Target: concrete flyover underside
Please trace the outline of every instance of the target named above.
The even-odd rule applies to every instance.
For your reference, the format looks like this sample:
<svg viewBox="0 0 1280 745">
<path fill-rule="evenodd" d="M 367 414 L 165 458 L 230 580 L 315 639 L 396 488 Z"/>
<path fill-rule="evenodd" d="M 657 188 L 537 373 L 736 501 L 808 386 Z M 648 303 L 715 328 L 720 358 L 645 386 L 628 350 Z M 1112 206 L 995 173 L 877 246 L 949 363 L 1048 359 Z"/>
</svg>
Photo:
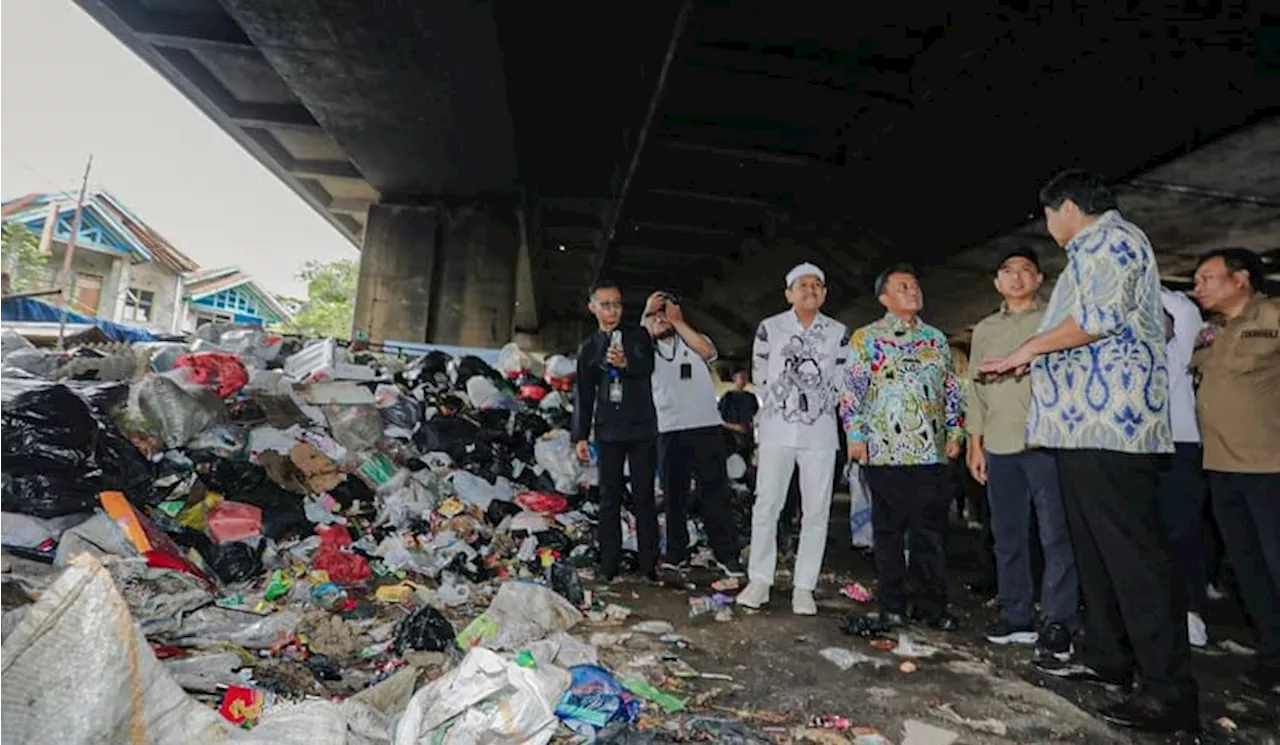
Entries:
<svg viewBox="0 0 1280 745">
<path fill-rule="evenodd" d="M 989 264 L 1000 249 L 1019 242 L 1044 248 L 1051 269 L 1059 255 L 1035 220 L 1037 185 L 1058 169 L 1075 164 L 1118 179 L 1123 209 L 1150 233 L 1170 282 L 1185 281 L 1193 254 L 1214 245 L 1245 244 L 1276 260 L 1280 229 L 1280 20 L 1255 3 L 1188 10 L 1165 5 L 1129 15 L 1120 4 L 1018 11 L 999 3 L 802 4 L 711 1 L 579 4 L 571 8 L 516 1 L 368 2 L 337 0 L 76 0 L 159 71 L 364 251 L 356 330 L 374 339 L 496 344 L 514 336 L 551 350 L 568 348 L 586 326 L 582 290 L 596 276 L 615 278 L 633 305 L 655 286 L 683 293 L 693 321 L 716 339 L 726 359 L 745 355 L 756 320 L 781 307 L 781 275 L 805 257 L 823 264 L 830 278 L 829 310 L 851 324 L 877 315 L 869 279 L 891 260 L 912 260 L 924 270 L 928 319 L 959 336 L 994 305 Z"/>
</svg>

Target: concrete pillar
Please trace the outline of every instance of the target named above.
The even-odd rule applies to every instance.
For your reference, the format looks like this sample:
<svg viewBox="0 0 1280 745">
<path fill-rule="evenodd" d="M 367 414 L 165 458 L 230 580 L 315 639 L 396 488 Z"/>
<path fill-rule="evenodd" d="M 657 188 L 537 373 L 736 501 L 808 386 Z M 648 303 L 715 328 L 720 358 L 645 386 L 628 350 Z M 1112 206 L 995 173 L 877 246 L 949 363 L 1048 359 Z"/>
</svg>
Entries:
<svg viewBox="0 0 1280 745">
<path fill-rule="evenodd" d="M 520 255 L 521 229 L 515 207 L 376 205 L 370 208 L 363 246 L 354 317 L 354 338 L 374 342 L 433 342 L 443 344 L 497 349 L 511 340 L 514 329 L 517 267 Z"/>
<path fill-rule="evenodd" d="M 511 341 L 514 329 L 517 269 L 519 257 L 520 239 L 515 209 L 459 207 L 448 209 L 444 226 L 433 311 L 428 328 L 428 341 L 471 347 L 497 348 Z"/>
<path fill-rule="evenodd" d="M 391 341 L 420 342 L 426 339 L 433 273 L 435 268 L 440 218 L 435 208 L 388 205 L 374 205 L 369 208 L 361 256 L 353 324 L 353 338 L 378 343 Z"/>
</svg>

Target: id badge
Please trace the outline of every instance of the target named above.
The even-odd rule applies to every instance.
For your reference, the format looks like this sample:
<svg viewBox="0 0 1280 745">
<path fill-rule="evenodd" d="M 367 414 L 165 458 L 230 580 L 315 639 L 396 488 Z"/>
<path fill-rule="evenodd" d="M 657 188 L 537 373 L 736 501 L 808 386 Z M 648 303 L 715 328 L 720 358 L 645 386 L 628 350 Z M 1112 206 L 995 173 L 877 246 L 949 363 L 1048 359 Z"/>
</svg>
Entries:
<svg viewBox="0 0 1280 745">
<path fill-rule="evenodd" d="M 680 365 L 679 374 L 681 380 L 690 380 L 692 376 L 692 367 L 691 363 L 683 363 Z"/>
<path fill-rule="evenodd" d="M 807 394 L 801 393 L 799 397 L 799 407 L 802 412 L 808 412 L 809 408 L 809 404 Z"/>
<path fill-rule="evenodd" d="M 610 381 L 609 394 L 610 403 L 619 404 L 623 401 L 623 386 L 620 378 L 615 378 Z"/>
</svg>

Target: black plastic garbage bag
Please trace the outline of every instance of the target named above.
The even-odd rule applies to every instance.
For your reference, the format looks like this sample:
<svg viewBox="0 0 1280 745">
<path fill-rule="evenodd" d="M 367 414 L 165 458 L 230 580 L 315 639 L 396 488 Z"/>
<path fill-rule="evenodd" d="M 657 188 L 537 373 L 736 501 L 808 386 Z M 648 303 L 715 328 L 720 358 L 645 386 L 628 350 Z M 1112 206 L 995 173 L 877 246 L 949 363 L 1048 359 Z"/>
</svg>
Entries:
<svg viewBox="0 0 1280 745">
<path fill-rule="evenodd" d="M 3 460 L 3 482 L 0 497 L 4 510 L 49 518 L 94 508 L 99 491 L 121 491 L 136 504 L 145 504 L 152 495 L 153 467 L 108 419 L 94 409 L 83 395 L 60 383 L 5 378 L 0 399 L 0 456 Z"/>
<path fill-rule="evenodd" d="M 94 480 L 83 480 L 77 477 L 73 468 L 62 472 L 41 472 L 19 471 L 6 458 L 3 471 L 0 475 L 0 492 L 3 511 L 21 513 L 43 518 L 51 518 L 93 509 L 98 503 L 98 490 L 94 485 Z"/>
<path fill-rule="evenodd" d="M 212 453 L 191 453 L 192 459 L 196 462 L 201 481 L 211 490 L 219 493 L 230 499 L 240 500 L 241 495 L 255 492 L 266 484 L 271 483 L 265 469 L 248 461 L 232 460 L 219 457 Z"/>
<path fill-rule="evenodd" d="M 438 416 L 424 422 L 414 437 L 414 442 L 424 453 L 441 452 L 448 454 L 455 464 L 463 465 L 472 461 L 484 444 L 480 428 L 477 424 L 461 417 L 447 416 Z"/>
<path fill-rule="evenodd" d="M 442 390 L 448 388 L 450 384 L 448 372 L 448 366 L 452 358 L 449 354 L 437 350 L 429 353 L 409 363 L 404 370 L 398 377 L 398 382 L 410 388 L 422 386 L 435 390 Z"/>
<path fill-rule="evenodd" d="M 362 478 L 349 477 L 328 492 L 341 505 L 344 510 L 351 507 L 357 500 L 366 505 L 373 504 L 375 497 L 374 492 Z"/>
<path fill-rule="evenodd" d="M 511 502 L 500 499 L 493 499 L 490 503 L 486 511 L 485 519 L 488 524 L 495 527 L 501 524 L 503 520 L 510 516 L 523 512 L 523 508 Z"/>
<path fill-rule="evenodd" d="M 552 589 L 576 607 L 581 608 L 585 603 L 585 593 L 575 565 L 565 562 L 556 562 L 550 568 L 550 580 Z"/>
<path fill-rule="evenodd" d="M 398 396 L 392 404 L 379 409 L 382 422 L 385 428 L 398 428 L 407 432 L 412 433 L 422 418 L 422 404 L 414 399 L 406 396 Z"/>
<path fill-rule="evenodd" d="M 473 355 L 468 355 L 460 358 L 457 363 L 456 369 L 457 373 L 456 384 L 460 388 L 465 387 L 467 381 L 476 376 L 481 376 L 490 379 L 500 392 L 511 393 L 514 388 L 505 376 L 479 358 Z"/>
<path fill-rule="evenodd" d="M 454 645 L 456 634 L 451 624 L 439 611 L 428 605 L 423 605 L 398 624 L 395 634 L 394 648 L 397 654 L 403 654 L 410 650 L 444 652 Z"/>
<path fill-rule="evenodd" d="M 222 582 L 229 584 L 248 581 L 258 578 L 263 572 L 263 565 L 258 551 L 248 544 L 240 542 L 230 542 L 214 546 L 208 566 Z"/>
</svg>

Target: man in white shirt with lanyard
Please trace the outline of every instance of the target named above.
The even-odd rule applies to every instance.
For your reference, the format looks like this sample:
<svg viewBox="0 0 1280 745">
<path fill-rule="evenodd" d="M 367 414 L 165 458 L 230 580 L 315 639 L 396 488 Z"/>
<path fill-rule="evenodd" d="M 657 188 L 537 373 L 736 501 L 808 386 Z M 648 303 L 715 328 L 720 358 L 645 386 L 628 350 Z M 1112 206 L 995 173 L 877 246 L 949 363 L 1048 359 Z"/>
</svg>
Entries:
<svg viewBox="0 0 1280 745">
<path fill-rule="evenodd" d="M 713 342 L 685 321 L 676 297 L 672 293 L 654 292 L 646 303 L 642 324 L 654 340 L 653 400 L 658 422 L 658 454 L 666 508 L 666 552 L 662 568 L 679 572 L 688 568 L 689 539 L 687 525 L 691 477 L 696 479 L 700 493 L 699 512 L 720 570 L 728 577 L 743 577 L 740 561 L 740 546 L 734 533 L 730 510 L 725 441 L 709 364 L 718 356 Z"/>
<path fill-rule="evenodd" d="M 844 364 L 849 331 L 845 325 L 819 312 L 826 298 L 825 273 L 813 263 L 803 263 L 789 271 L 785 280 L 785 295 L 792 309 L 761 321 L 753 345 L 753 382 L 763 401 L 760 417 L 756 500 L 753 512 L 748 586 L 737 596 L 736 603 L 754 609 L 768 602 L 777 562 L 777 524 L 795 467 L 799 466 L 802 515 L 800 541 L 795 564 L 792 604 L 794 614 L 817 615 L 814 593 L 824 555 L 839 439 L 837 381 Z"/>
</svg>

